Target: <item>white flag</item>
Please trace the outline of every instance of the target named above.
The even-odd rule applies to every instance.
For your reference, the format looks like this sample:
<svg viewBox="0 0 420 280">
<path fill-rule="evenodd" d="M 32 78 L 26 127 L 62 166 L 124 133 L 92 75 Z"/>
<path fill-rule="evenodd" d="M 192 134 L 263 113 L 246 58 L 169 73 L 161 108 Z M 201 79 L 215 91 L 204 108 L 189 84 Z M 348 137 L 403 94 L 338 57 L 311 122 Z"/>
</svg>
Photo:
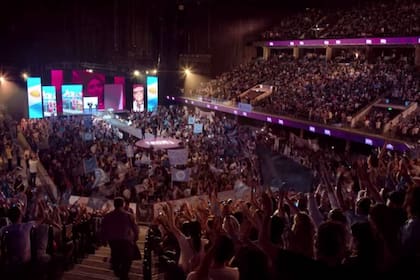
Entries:
<svg viewBox="0 0 420 280">
<path fill-rule="evenodd" d="M 177 182 L 188 182 L 190 178 L 191 169 L 189 168 L 183 170 L 174 168 L 173 167 L 171 171 L 172 177 L 172 181 Z"/>
</svg>

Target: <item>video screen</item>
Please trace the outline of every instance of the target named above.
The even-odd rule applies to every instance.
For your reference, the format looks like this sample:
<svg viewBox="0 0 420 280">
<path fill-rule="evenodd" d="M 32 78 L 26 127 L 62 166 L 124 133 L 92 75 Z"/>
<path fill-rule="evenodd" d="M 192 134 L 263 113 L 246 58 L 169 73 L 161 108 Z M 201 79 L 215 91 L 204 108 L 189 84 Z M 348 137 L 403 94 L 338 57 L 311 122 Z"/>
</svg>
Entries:
<svg viewBox="0 0 420 280">
<path fill-rule="evenodd" d="M 97 110 L 98 102 L 98 98 L 96 97 L 83 97 L 83 108 L 85 113 L 90 112 L 98 111 Z"/>
<path fill-rule="evenodd" d="M 82 114 L 83 112 L 83 85 L 63 85 L 62 88 L 63 111 L 64 114 Z"/>
<path fill-rule="evenodd" d="M 104 90 L 105 108 L 107 109 L 111 108 L 115 110 L 123 110 L 124 108 L 124 100 L 123 85 L 121 84 L 107 84 L 104 86 Z"/>
<path fill-rule="evenodd" d="M 30 77 L 27 79 L 27 83 L 28 105 L 28 110 L 29 118 L 42 118 L 43 116 L 42 99 L 41 78 L 39 77 Z"/>
<path fill-rule="evenodd" d="M 158 104 L 158 77 L 154 76 L 147 76 L 146 80 L 147 84 L 147 111 L 153 111 L 157 108 Z"/>
<path fill-rule="evenodd" d="M 144 89 L 144 85 L 142 84 L 134 84 L 133 87 L 133 106 L 132 108 L 133 112 L 143 112 L 145 109 L 145 102 Z"/>
<path fill-rule="evenodd" d="M 72 83 L 79 84 L 83 85 L 83 90 L 84 88 L 83 95 L 85 97 L 98 97 L 98 109 L 105 109 L 104 96 L 105 75 L 100 73 L 89 72 L 85 70 L 72 70 Z"/>
<path fill-rule="evenodd" d="M 56 91 L 56 87 L 54 86 L 42 86 L 43 109 L 43 111 L 44 117 L 57 116 L 57 108 Z"/>
</svg>

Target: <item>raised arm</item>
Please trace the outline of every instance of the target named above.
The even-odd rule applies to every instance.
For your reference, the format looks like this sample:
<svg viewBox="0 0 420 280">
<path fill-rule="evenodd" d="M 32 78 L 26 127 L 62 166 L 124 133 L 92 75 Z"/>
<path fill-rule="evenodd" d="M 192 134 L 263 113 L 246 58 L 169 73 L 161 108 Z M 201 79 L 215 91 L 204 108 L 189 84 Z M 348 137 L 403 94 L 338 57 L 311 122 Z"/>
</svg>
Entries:
<svg viewBox="0 0 420 280">
<path fill-rule="evenodd" d="M 262 194 L 263 216 L 262 221 L 259 228 L 258 243 L 261 248 L 265 251 L 272 260 L 274 259 L 277 253 L 275 246 L 271 242 L 270 234 L 271 230 L 271 214 L 273 211 L 272 199 L 264 191 Z"/>
<path fill-rule="evenodd" d="M 176 225 L 175 223 L 175 219 L 174 215 L 173 206 L 169 202 L 165 204 L 164 203 L 163 210 L 167 218 L 168 224 L 170 230 L 175 236 L 178 240 L 182 239 L 184 240 L 187 238 L 186 237 Z"/>
<path fill-rule="evenodd" d="M 310 192 L 307 196 L 308 200 L 308 208 L 309 214 L 313 221 L 316 227 L 317 228 L 318 228 L 320 224 L 324 221 L 324 219 L 320 211 L 319 210 L 318 206 L 314 192 Z"/>
</svg>

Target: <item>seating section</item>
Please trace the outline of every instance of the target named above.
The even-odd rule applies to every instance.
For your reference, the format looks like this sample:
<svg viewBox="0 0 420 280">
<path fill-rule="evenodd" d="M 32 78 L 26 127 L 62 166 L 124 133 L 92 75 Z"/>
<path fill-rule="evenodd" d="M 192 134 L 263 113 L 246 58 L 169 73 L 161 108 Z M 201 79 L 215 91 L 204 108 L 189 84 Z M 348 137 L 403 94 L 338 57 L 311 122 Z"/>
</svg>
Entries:
<svg viewBox="0 0 420 280">
<path fill-rule="evenodd" d="M 420 5 L 418 1 L 410 0 L 395 0 L 393 1 L 383 1 L 379 3 L 376 1 L 359 1 L 359 4 L 353 7 L 341 8 L 332 8 L 318 9 L 312 8 L 283 18 L 281 22 L 270 29 L 262 33 L 262 40 L 269 40 L 307 39 L 316 38 L 339 38 L 362 37 L 387 36 L 391 37 L 396 36 L 414 36 L 420 34 Z"/>
<path fill-rule="evenodd" d="M 326 62 L 324 56 L 310 53 L 296 61 L 285 53 L 270 57 L 267 61 L 259 60 L 238 67 L 232 71 L 224 74 L 196 91 L 196 94 L 217 99 L 231 100 L 233 102 L 250 102 L 256 110 L 278 115 L 286 115 L 297 118 L 327 124 L 349 126 L 353 117 L 365 108 L 380 99 L 386 99 L 388 105 L 404 105 L 420 101 L 420 92 L 419 73 L 414 69 L 412 59 L 403 56 L 387 57 L 378 57 L 374 62 L 369 62 L 362 56 L 344 60 L 341 55 L 334 60 Z M 257 102 L 252 99 L 240 101 L 239 94 L 258 83 L 262 83 L 274 86 L 273 94 L 268 97 Z M 386 121 L 381 120 L 380 131 L 386 122 L 392 119 L 399 110 L 394 110 L 380 114 L 373 111 L 368 117 L 370 124 L 364 127 L 370 128 L 372 123 L 375 123 L 373 131 L 375 131 L 377 118 L 384 117 Z"/>
<path fill-rule="evenodd" d="M 401 118 L 398 124 L 392 132 L 396 137 L 406 140 L 410 140 L 410 141 L 419 143 L 420 145 L 420 108 L 417 109 L 417 110 L 408 116 L 404 118 Z"/>
</svg>

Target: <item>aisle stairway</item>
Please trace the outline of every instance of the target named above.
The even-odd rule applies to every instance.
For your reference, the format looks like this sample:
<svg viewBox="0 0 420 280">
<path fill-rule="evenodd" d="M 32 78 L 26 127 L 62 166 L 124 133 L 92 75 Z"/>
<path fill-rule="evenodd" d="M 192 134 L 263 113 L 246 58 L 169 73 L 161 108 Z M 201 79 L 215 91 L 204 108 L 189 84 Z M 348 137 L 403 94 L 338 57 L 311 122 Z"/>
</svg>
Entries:
<svg viewBox="0 0 420 280">
<path fill-rule="evenodd" d="M 81 264 L 77 264 L 73 269 L 69 271 L 64 274 L 63 280 L 117 280 L 117 279 L 110 268 L 109 260 L 110 254 L 110 250 L 109 246 L 105 247 L 100 247 L 94 254 L 89 256 L 83 260 Z M 130 280 L 139 279 L 143 279 L 143 260 L 138 261 L 134 261 L 131 268 L 129 275 Z M 145 235 L 148 228 L 143 226 L 139 226 L 139 240 L 137 244 L 141 250 L 142 258 L 144 255 L 144 251 Z M 153 276 L 152 279 L 159 279 L 160 277 Z"/>
</svg>

